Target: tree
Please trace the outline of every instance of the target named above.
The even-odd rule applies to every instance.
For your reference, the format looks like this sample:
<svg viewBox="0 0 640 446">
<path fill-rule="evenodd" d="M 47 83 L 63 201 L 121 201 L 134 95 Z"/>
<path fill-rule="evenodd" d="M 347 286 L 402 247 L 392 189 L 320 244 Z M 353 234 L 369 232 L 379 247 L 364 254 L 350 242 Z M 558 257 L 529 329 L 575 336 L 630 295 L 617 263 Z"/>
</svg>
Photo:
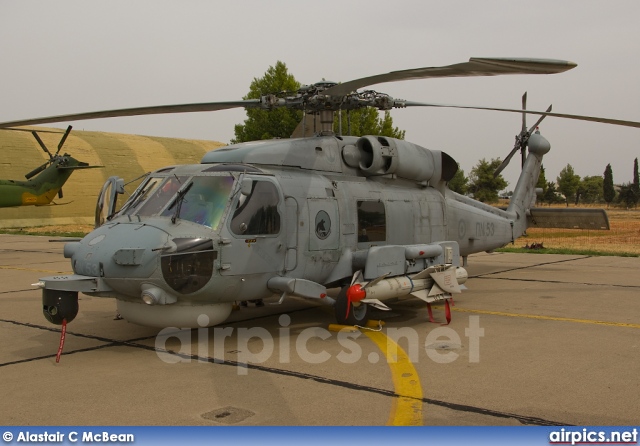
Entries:
<svg viewBox="0 0 640 446">
<path fill-rule="evenodd" d="M 602 176 L 585 176 L 580 182 L 577 192 L 576 204 L 580 199 L 585 203 L 597 203 L 603 201 L 603 197 L 604 181 Z"/>
<path fill-rule="evenodd" d="M 464 196 L 468 191 L 468 178 L 464 175 L 464 171 L 458 165 L 458 169 L 456 173 L 452 179 L 448 183 L 449 189 Z"/>
<path fill-rule="evenodd" d="M 610 204 L 614 199 L 616 194 L 614 187 L 612 171 L 611 165 L 609 163 L 606 167 L 604 174 L 603 187 L 603 197 L 606 203 L 608 208 Z"/>
<path fill-rule="evenodd" d="M 561 202 L 562 200 L 557 193 L 556 186 L 554 182 L 548 182 L 546 190 L 543 195 L 542 200 L 550 205 L 556 203 Z"/>
<path fill-rule="evenodd" d="M 638 158 L 635 158 L 634 163 L 633 185 L 633 187 L 634 191 L 636 195 L 636 196 L 640 196 L 640 181 L 638 169 Z"/>
<path fill-rule="evenodd" d="M 559 192 L 562 193 L 565 197 L 567 208 L 569 205 L 569 201 L 574 199 L 580 183 L 580 176 L 576 175 L 573 168 L 570 164 L 566 164 L 568 165 L 562 170 L 557 178 L 558 188 Z"/>
<path fill-rule="evenodd" d="M 237 143 L 263 139 L 282 138 L 289 138 L 292 134 L 303 117 L 303 111 L 281 108 L 269 111 L 256 109 L 246 109 L 247 118 L 243 124 L 237 124 L 234 129 L 236 138 L 230 142 Z M 370 135 L 380 135 L 404 139 L 405 131 L 393 126 L 393 121 L 389 112 L 385 111 L 384 116 L 380 117 L 377 109 L 368 107 L 350 112 L 351 124 L 351 134 L 355 136 Z M 262 95 L 284 92 L 291 92 L 299 90 L 300 86 L 293 75 L 288 73 L 286 65 L 279 60 L 275 66 L 270 66 L 262 78 L 254 78 L 250 86 L 250 92 L 242 99 L 259 99 Z M 342 112 L 342 133 L 347 134 L 347 112 Z M 334 121 L 334 128 L 337 134 L 339 128 L 338 119 L 339 114 L 337 112 Z M 313 125 L 313 119 L 309 119 L 311 125 Z"/>
<path fill-rule="evenodd" d="M 237 143 L 263 139 L 279 138 L 289 138 L 302 118 L 302 111 L 282 108 L 269 111 L 254 109 L 246 109 L 247 117 L 244 123 L 235 125 L 235 138 L 230 142 Z M 250 92 L 242 99 L 257 99 L 266 94 L 271 94 L 286 91 L 297 91 L 301 85 L 296 81 L 293 75 L 288 73 L 286 65 L 279 60 L 274 66 L 270 66 L 262 78 L 254 78 L 250 86 Z"/>
<path fill-rule="evenodd" d="M 618 203 L 624 204 L 628 209 L 635 206 L 637 204 L 639 197 L 635 192 L 635 188 L 633 183 L 625 183 L 620 187 L 620 191 L 618 195 Z"/>
<path fill-rule="evenodd" d="M 381 118 L 377 109 L 370 107 L 354 110 L 348 113 L 343 111 L 341 114 L 336 113 L 334 120 L 334 132 L 339 133 L 339 116 L 342 115 L 342 134 L 348 134 L 349 122 L 349 118 L 351 123 L 350 128 L 350 134 L 354 136 L 373 135 L 381 135 L 400 139 L 404 139 L 405 135 L 405 131 L 393 126 L 393 121 L 389 111 L 385 111 L 384 116 Z"/>
<path fill-rule="evenodd" d="M 494 173 L 501 163 L 501 159 L 492 159 L 490 163 L 483 158 L 471 171 L 469 177 L 469 191 L 473 194 L 475 199 L 479 200 L 486 203 L 498 202 L 498 192 L 506 188 L 508 184 L 501 174 L 494 178 Z"/>
<path fill-rule="evenodd" d="M 542 189 L 542 197 L 546 193 L 548 185 L 545 174 L 545 171 L 544 166 L 541 165 L 540 172 L 536 186 L 536 188 Z"/>
</svg>

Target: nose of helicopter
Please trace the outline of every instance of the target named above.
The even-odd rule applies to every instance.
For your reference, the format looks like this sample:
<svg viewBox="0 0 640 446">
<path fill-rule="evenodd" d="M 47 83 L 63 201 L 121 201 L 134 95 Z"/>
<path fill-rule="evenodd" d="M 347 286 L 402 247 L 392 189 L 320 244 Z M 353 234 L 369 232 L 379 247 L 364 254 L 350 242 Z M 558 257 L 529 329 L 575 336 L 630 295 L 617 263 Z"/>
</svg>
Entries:
<svg viewBox="0 0 640 446">
<path fill-rule="evenodd" d="M 215 238 L 171 235 L 159 225 L 132 223 L 111 223 L 98 228 L 78 242 L 67 243 L 63 254 L 72 261 L 74 274 L 41 278 L 38 285 L 43 289 L 43 309 L 45 318 L 56 325 L 64 325 L 74 319 L 78 313 L 78 292 L 100 297 L 116 297 L 119 314 L 130 322 L 148 326 L 164 327 L 168 326 L 195 327 L 218 324 L 227 318 L 231 311 L 231 302 L 211 302 L 212 284 L 218 252 Z"/>
<path fill-rule="evenodd" d="M 87 276 L 102 277 L 106 279 L 120 278 L 133 279 L 143 279 L 152 277 L 158 268 L 159 253 L 165 250 L 171 250 L 173 246 L 166 232 L 152 225 L 146 224 L 120 223 L 98 227 L 79 242 L 67 244 L 64 250 L 65 257 L 70 258 L 74 273 Z"/>
<path fill-rule="evenodd" d="M 92 295 L 122 298 L 141 298 L 142 282 L 152 284 L 162 282 L 162 275 L 158 272 L 160 263 L 159 252 L 172 250 L 175 246 L 164 231 L 150 224 L 119 223 L 100 226 L 78 242 L 67 243 L 64 248 L 64 257 L 71 259 L 74 275 L 63 275 L 41 278 L 39 284 L 43 289 L 42 301 L 45 318 L 56 325 L 72 321 L 78 313 L 78 292 Z"/>
<path fill-rule="evenodd" d="M 65 257 L 70 258 L 75 274 L 86 276 L 99 277 L 115 291 L 119 299 L 140 299 L 148 305 L 174 304 L 179 296 L 192 296 L 202 289 L 210 280 L 214 271 L 214 265 L 217 255 L 212 238 L 171 236 L 159 227 L 147 224 L 119 223 L 100 227 L 78 242 L 67 244 L 64 251 Z"/>
<path fill-rule="evenodd" d="M 214 266 L 218 255 L 214 238 L 204 237 L 172 236 L 160 227 L 147 223 L 114 223 L 105 225 L 95 230 L 79 242 L 68 243 L 64 250 L 65 257 L 70 258 L 74 271 L 72 275 L 42 278 L 39 286 L 43 287 L 43 301 L 44 315 L 50 322 L 60 325 L 73 320 L 78 312 L 78 292 L 101 297 L 116 297 L 119 313 L 130 322 L 159 327 L 171 326 L 190 327 L 202 326 L 201 315 L 207 316 L 207 324 L 215 325 L 226 319 L 231 311 L 231 304 L 227 302 L 210 302 Z"/>
</svg>

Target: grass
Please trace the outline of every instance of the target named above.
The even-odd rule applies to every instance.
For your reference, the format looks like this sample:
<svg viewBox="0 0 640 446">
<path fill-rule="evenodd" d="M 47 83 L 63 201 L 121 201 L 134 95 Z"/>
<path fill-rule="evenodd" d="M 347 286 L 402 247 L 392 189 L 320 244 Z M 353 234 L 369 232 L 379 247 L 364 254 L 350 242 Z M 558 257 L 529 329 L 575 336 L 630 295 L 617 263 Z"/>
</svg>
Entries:
<svg viewBox="0 0 640 446">
<path fill-rule="evenodd" d="M 542 243 L 546 249 L 553 249 L 555 253 L 598 255 L 633 256 L 640 256 L 640 209 L 611 209 L 607 211 L 611 230 L 588 230 L 537 228 L 531 228 L 527 230 L 527 235 L 516 240 L 514 245 L 506 249 L 523 249 L 519 251 L 510 252 L 533 252 L 525 247 L 534 243 Z"/>
<path fill-rule="evenodd" d="M 522 247 L 506 247 L 495 250 L 497 252 L 519 253 L 536 254 L 555 254 L 574 255 L 597 256 L 608 256 L 631 257 L 640 257 L 640 254 L 636 253 L 609 251 L 595 250 L 575 248 L 552 248 L 530 249 Z"/>
</svg>

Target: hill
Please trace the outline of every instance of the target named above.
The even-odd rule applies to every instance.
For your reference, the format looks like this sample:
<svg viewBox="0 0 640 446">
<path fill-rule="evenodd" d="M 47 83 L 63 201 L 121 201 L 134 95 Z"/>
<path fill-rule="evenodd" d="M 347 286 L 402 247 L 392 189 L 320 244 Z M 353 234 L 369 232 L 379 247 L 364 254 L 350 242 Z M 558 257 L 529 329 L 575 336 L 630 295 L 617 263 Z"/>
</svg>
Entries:
<svg viewBox="0 0 640 446">
<path fill-rule="evenodd" d="M 122 177 L 128 182 L 150 171 L 169 165 L 199 163 L 204 153 L 226 145 L 219 142 L 87 131 L 77 131 L 73 129 L 61 150 L 91 165 L 101 165 L 105 168 L 75 171 L 63 188 L 64 198 L 54 200 L 58 205 L 36 207 L 30 206 L 11 208 L 0 208 L 0 228 L 16 228 L 49 225 L 82 224 L 93 224 L 93 220 L 97 197 L 102 186 L 108 177 L 115 175 Z M 0 130 L 0 153 L 2 157 L 0 164 L 0 179 L 23 180 L 25 174 L 48 160 L 48 156 L 44 153 L 31 133 L 20 131 Z M 59 129 L 33 127 L 29 129 L 42 130 L 38 134 L 50 150 L 55 150 L 64 131 Z M 131 192 L 136 184 L 127 186 L 127 191 Z"/>
</svg>

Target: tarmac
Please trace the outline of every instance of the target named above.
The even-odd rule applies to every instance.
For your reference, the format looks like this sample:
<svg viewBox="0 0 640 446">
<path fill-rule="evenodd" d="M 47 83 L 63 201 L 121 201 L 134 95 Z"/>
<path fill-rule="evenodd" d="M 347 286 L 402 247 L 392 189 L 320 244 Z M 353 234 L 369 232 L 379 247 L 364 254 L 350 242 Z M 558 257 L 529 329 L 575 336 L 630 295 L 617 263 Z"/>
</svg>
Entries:
<svg viewBox="0 0 640 446">
<path fill-rule="evenodd" d="M 330 331 L 334 309 L 288 298 L 282 305 L 251 306 L 238 310 L 220 327 L 191 330 L 146 328 L 116 319 L 115 300 L 81 295 L 79 315 L 68 326 L 63 353 L 56 364 L 61 328 L 48 323 L 42 315 L 40 290 L 32 285 L 41 277 L 70 272 L 70 264 L 62 256 L 63 243 L 47 237 L 0 235 L 0 425 L 403 425 L 640 425 L 640 258 L 505 253 L 477 254 L 469 257 L 467 290 L 456 296 L 449 326 L 429 322 L 426 305 L 416 298 L 393 303 L 391 312 L 375 312 L 384 322 L 382 328 Z M 441 305 L 433 314 L 442 324 L 446 315 Z"/>
</svg>

